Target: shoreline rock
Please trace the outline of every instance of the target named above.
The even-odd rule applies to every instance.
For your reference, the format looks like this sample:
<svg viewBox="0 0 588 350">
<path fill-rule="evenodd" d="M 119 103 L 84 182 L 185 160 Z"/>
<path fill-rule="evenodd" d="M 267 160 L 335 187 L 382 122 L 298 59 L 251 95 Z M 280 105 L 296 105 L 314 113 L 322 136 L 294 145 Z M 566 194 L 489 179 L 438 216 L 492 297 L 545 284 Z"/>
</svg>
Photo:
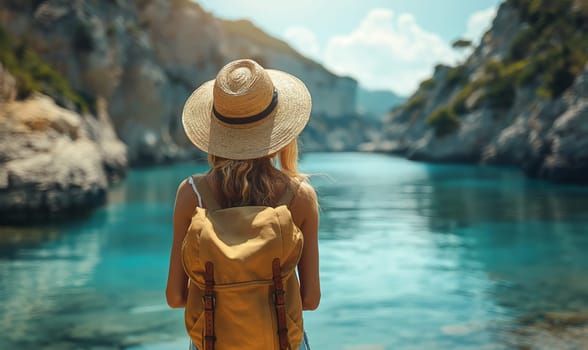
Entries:
<svg viewBox="0 0 588 350">
<path fill-rule="evenodd" d="M 103 103 L 97 103 L 97 115 L 79 114 L 56 105 L 53 99 L 41 94 L 36 94 L 25 100 L 19 101 L 8 99 L 0 103 L 0 196 L 0 224 L 31 224 L 35 222 L 62 219 L 78 215 L 104 203 L 108 185 L 126 176 L 127 166 L 126 146 L 117 139 L 111 126 Z M 2 81 L 9 81 L 9 74 L 1 71 Z M 3 90 L 1 96 L 15 96 Z"/>
</svg>

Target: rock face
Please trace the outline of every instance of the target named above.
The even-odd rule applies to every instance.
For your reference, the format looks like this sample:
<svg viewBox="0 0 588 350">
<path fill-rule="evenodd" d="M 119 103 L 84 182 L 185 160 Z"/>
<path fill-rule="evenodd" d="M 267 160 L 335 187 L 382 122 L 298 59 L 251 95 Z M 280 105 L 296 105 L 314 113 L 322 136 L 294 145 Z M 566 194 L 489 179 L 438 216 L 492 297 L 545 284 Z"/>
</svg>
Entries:
<svg viewBox="0 0 588 350">
<path fill-rule="evenodd" d="M 520 164 L 529 175 L 536 176 L 559 182 L 588 182 L 588 65 L 585 70 L 576 80 L 574 86 L 559 99 L 536 104 L 527 109 L 525 113 L 518 115 L 514 123 L 499 132 L 498 138 L 486 147 L 482 160 L 492 163 Z"/>
<path fill-rule="evenodd" d="M 373 147 L 378 150 L 399 153 L 411 159 L 441 162 L 478 162 L 521 167 L 528 175 L 560 182 L 588 182 L 588 64 L 588 14 L 573 0 L 557 2 L 541 1 L 541 6 L 526 0 L 507 0 L 500 7 L 491 29 L 485 34 L 481 43 L 464 63 L 455 67 L 437 66 L 431 79 L 424 81 L 406 103 L 389 114 L 385 122 L 382 140 Z M 554 47 L 546 43 L 560 43 Z M 566 17 L 570 21 L 558 21 Z"/>
<path fill-rule="evenodd" d="M 29 223 L 39 220 L 67 217 L 100 204 L 105 200 L 106 190 L 109 183 L 123 176 L 127 167 L 126 148 L 116 137 L 104 109 L 99 106 L 97 116 L 87 114 L 81 115 L 56 105 L 50 97 L 38 94 L 21 101 L 15 101 L 14 84 L 7 83 L 15 80 L 7 73 L 0 70 L 0 140 L 0 223 Z"/>
<path fill-rule="evenodd" d="M 319 124 L 330 124 L 329 130 L 346 133 L 340 124 L 351 123 L 341 118 L 357 119 L 355 101 L 357 83 L 353 79 L 335 76 L 318 64 L 303 57 L 285 43 L 269 36 L 247 21 L 224 21 L 214 17 L 191 0 L 127 0 L 107 1 L 85 0 L 53 0 L 26 2 L 8 0 L 0 6 L 0 16 L 8 32 L 17 38 L 27 34 L 29 43 L 46 61 L 63 75 L 74 89 L 86 96 L 105 98 L 116 132 L 128 147 L 131 164 L 154 164 L 193 157 L 197 152 L 184 135 L 180 120 L 183 104 L 190 93 L 203 82 L 212 79 L 223 65 L 236 58 L 253 58 L 265 67 L 283 70 L 294 74 L 306 83 L 313 97 L 313 116 Z M 304 137 L 319 149 L 327 150 L 341 148 L 338 141 L 336 146 L 311 126 Z M 335 137 L 349 150 L 358 146 L 350 141 L 358 137 Z"/>
</svg>

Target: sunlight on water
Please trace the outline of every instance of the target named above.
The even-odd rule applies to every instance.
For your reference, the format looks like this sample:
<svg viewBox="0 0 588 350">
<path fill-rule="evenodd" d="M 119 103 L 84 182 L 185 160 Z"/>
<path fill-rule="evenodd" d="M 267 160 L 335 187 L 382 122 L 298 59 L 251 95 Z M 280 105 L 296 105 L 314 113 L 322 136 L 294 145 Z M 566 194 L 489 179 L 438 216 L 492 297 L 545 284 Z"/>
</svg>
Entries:
<svg viewBox="0 0 588 350">
<path fill-rule="evenodd" d="M 588 189 L 528 180 L 515 170 L 454 165 L 430 165 L 382 155 L 362 154 L 308 154 L 302 160 L 301 169 L 310 175 L 319 195 L 321 210 L 320 243 L 323 298 L 319 310 L 305 313 L 305 325 L 313 349 L 507 349 L 519 347 L 537 348 L 538 339 L 546 344 L 554 338 L 549 331 L 533 325 L 547 313 L 588 312 L 588 234 Z M 96 211 L 91 217 L 63 225 L 32 228 L 0 228 L 0 234 L 20 237 L 17 243 L 0 244 L 0 349 L 34 349 L 121 348 L 151 350 L 168 350 L 187 347 L 182 310 L 168 310 L 164 297 L 171 232 L 171 217 L 177 184 L 189 174 L 203 170 L 204 166 L 178 165 L 173 167 L 133 170 L 126 181 L 110 190 L 108 205 Z"/>
</svg>

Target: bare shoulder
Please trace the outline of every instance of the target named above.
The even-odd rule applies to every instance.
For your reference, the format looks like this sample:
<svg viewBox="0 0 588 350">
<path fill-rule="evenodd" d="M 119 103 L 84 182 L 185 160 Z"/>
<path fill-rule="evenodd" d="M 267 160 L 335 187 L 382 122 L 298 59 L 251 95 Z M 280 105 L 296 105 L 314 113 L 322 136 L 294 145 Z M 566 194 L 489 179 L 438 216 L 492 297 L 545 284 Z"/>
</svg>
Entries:
<svg viewBox="0 0 588 350">
<path fill-rule="evenodd" d="M 317 195 L 315 190 L 311 184 L 306 181 L 303 181 L 298 188 L 295 196 L 295 200 L 302 202 L 301 204 L 310 205 L 316 205 L 317 199 Z"/>
<path fill-rule="evenodd" d="M 191 214 L 197 204 L 197 200 L 196 196 L 192 187 L 188 181 L 188 179 L 183 179 L 178 186 L 175 203 L 175 212 L 178 214 Z"/>
<path fill-rule="evenodd" d="M 184 179 L 179 183 L 176 196 L 176 200 L 184 198 L 188 198 L 188 196 L 193 190 L 191 189 L 191 185 L 189 184 L 188 179 Z"/>
<path fill-rule="evenodd" d="M 305 181 L 303 181 L 298 188 L 290 205 L 290 209 L 298 226 L 302 225 L 306 220 L 314 218 L 318 215 L 318 201 L 316 192 L 312 185 Z"/>
<path fill-rule="evenodd" d="M 198 183 L 196 179 L 204 176 L 206 175 L 201 173 L 199 174 L 195 174 L 188 177 L 184 179 L 179 183 L 177 191 L 177 197 L 180 198 L 195 198 L 195 192 L 193 187 L 189 180 L 191 178 L 193 179 L 195 183 Z"/>
</svg>

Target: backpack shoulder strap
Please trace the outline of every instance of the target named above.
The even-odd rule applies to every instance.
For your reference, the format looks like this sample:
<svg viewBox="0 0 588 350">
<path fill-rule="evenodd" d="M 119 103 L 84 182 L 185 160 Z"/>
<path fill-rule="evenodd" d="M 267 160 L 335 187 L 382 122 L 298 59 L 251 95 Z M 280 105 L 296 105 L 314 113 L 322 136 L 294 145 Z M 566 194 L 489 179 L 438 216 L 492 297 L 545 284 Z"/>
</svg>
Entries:
<svg viewBox="0 0 588 350">
<path fill-rule="evenodd" d="M 206 210 L 213 211 L 221 208 L 211 190 L 206 179 L 205 175 L 196 175 L 189 178 L 193 179 L 195 192 L 199 195 L 199 200 L 202 200 L 206 206 Z"/>
<path fill-rule="evenodd" d="M 302 181 L 298 179 L 294 178 L 292 178 L 288 184 L 287 184 L 285 192 L 277 203 L 276 206 L 284 205 L 289 206 L 293 198 L 301 184 Z"/>
</svg>

